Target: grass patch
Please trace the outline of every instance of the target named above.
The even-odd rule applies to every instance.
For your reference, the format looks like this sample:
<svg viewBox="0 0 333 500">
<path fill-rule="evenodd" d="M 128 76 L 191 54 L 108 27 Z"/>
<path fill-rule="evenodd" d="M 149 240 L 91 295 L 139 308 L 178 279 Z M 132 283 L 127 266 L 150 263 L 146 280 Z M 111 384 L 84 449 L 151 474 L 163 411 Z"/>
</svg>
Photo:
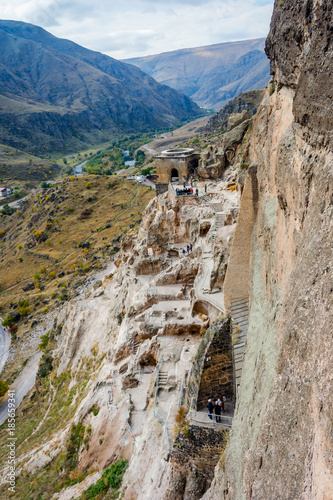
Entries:
<svg viewBox="0 0 333 500">
<path fill-rule="evenodd" d="M 121 485 L 124 473 L 125 473 L 128 463 L 126 459 L 122 459 L 112 464 L 109 468 L 105 469 L 100 479 L 93 485 L 92 485 L 81 495 L 80 500 L 95 500 L 104 498 L 104 495 L 111 489 L 113 490 L 112 493 L 117 493 L 117 491 Z M 118 498 L 114 494 L 111 498 Z"/>
</svg>

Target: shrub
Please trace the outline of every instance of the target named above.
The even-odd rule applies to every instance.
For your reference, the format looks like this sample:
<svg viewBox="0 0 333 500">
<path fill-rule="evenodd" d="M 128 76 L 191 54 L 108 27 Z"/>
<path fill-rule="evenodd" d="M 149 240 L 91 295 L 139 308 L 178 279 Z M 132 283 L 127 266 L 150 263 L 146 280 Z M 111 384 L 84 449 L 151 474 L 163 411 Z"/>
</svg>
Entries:
<svg viewBox="0 0 333 500">
<path fill-rule="evenodd" d="M 99 412 L 99 408 L 92 406 L 94 407 L 91 407 L 90 411 L 92 412 L 94 416 L 97 416 Z"/>
<path fill-rule="evenodd" d="M 56 275 L 54 271 L 51 271 L 49 274 L 49 278 L 52 279 L 54 279 Z"/>
<path fill-rule="evenodd" d="M 39 349 L 45 351 L 48 345 L 50 338 L 50 332 L 45 333 L 47 334 L 41 336 L 41 343 L 39 345 Z"/>
<path fill-rule="evenodd" d="M 23 262 L 23 258 L 21 257 L 20 256 L 18 260 L 20 261 L 18 262 Z"/>
<path fill-rule="evenodd" d="M 91 182 L 88 182 L 85 187 L 86 189 L 90 189 L 91 187 Z"/>
<path fill-rule="evenodd" d="M 187 417 L 187 411 L 185 407 L 184 406 L 180 406 L 176 415 L 175 414 L 176 431 L 179 432 L 186 426 L 188 422 Z"/>
<path fill-rule="evenodd" d="M 38 375 L 40 378 L 44 378 L 52 371 L 53 367 L 53 357 L 48 353 L 44 353 L 41 359 L 40 367 L 39 368 Z"/>
<path fill-rule="evenodd" d="M 66 464 L 69 469 L 72 470 L 76 468 L 78 460 L 78 453 L 84 438 L 85 429 L 81 422 L 76 425 L 72 424 L 71 431 L 69 439 L 67 446 L 66 455 Z"/>
<path fill-rule="evenodd" d="M 19 313 L 22 318 L 30 313 L 29 302 L 26 300 L 22 301 L 21 299 L 18 303 L 19 308 L 18 309 L 18 313 Z"/>
<path fill-rule="evenodd" d="M 22 245 L 20 243 L 17 248 L 18 248 L 18 250 L 22 249 Z"/>
<path fill-rule="evenodd" d="M 121 459 L 106 469 L 104 471 L 100 479 L 95 484 L 90 486 L 82 495 L 81 499 L 86 500 L 95 499 L 99 495 L 103 495 L 107 492 L 110 487 L 116 490 L 121 486 L 122 480 L 128 464 L 127 460 Z"/>
<path fill-rule="evenodd" d="M 151 171 L 153 167 L 151 166 L 149 167 L 148 167 L 144 169 L 141 170 L 141 174 L 145 176 L 149 174 L 150 174 Z"/>
<path fill-rule="evenodd" d="M 272 95 L 275 91 L 275 83 L 273 80 L 270 84 L 269 95 Z"/>
<path fill-rule="evenodd" d="M 2 380 L 0 380 L 0 397 L 4 396 L 8 390 L 9 386 L 10 385 L 6 382 Z"/>
<path fill-rule="evenodd" d="M 7 327 L 12 327 L 15 322 L 15 317 L 13 315 L 9 314 L 2 322 L 2 326 Z"/>
</svg>

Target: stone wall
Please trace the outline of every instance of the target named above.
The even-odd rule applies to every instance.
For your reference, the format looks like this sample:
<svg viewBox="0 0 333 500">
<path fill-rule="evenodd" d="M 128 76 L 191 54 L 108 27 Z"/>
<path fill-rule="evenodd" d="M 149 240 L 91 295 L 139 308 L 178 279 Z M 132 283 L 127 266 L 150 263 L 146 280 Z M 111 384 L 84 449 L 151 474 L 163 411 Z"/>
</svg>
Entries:
<svg viewBox="0 0 333 500">
<path fill-rule="evenodd" d="M 193 363 L 192 368 L 187 385 L 187 390 L 184 399 L 184 405 L 200 408 L 206 405 L 206 401 L 210 396 L 215 397 L 220 397 L 224 394 L 229 398 L 233 398 L 232 349 L 230 331 L 230 320 L 214 322 L 206 332 L 201 342 L 195 359 Z"/>
<path fill-rule="evenodd" d="M 251 241 L 253 229 L 257 217 L 258 201 L 258 192 L 257 167 L 254 163 L 249 169 L 244 189 L 241 200 L 241 204 L 235 233 L 232 246 L 231 254 L 229 260 L 224 283 L 224 304 L 227 310 L 230 311 L 231 300 L 246 298 L 249 297 L 251 281 L 250 276 Z"/>
<path fill-rule="evenodd" d="M 156 196 L 157 196 L 164 193 L 168 191 L 168 184 L 166 183 L 158 183 L 157 181 L 156 186 Z"/>
<path fill-rule="evenodd" d="M 203 368 L 197 402 L 197 410 L 205 407 L 209 398 L 216 399 L 224 394 L 227 398 L 232 400 L 233 396 L 233 378 L 232 355 L 232 350 L 230 330 L 230 323 L 228 320 L 215 334 L 208 350 L 206 354 Z"/>
<path fill-rule="evenodd" d="M 214 469 L 218 462 L 226 443 L 226 438 L 228 435 L 228 431 L 222 431 L 218 429 L 205 428 L 191 425 L 188 430 L 188 437 L 181 433 L 176 438 L 171 454 L 171 462 L 186 468 L 191 471 L 195 468 L 196 476 L 207 481 L 207 487 L 208 487 L 214 475 Z"/>
</svg>

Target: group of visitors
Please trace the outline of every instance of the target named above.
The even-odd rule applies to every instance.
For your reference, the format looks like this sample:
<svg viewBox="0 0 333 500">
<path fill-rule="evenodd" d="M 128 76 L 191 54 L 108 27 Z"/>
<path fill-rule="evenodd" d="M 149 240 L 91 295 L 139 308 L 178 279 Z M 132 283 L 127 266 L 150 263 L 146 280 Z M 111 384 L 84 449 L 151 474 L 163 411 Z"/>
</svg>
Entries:
<svg viewBox="0 0 333 500">
<path fill-rule="evenodd" d="M 187 245 L 186 249 L 183 249 L 182 252 L 183 256 L 185 256 L 187 252 L 188 255 L 191 251 L 192 253 L 192 244 L 189 245 Z"/>
<path fill-rule="evenodd" d="M 176 192 L 177 196 L 188 195 L 193 195 L 193 189 L 191 188 L 186 188 L 182 189 L 177 189 Z"/>
<path fill-rule="evenodd" d="M 211 400 L 213 399 L 208 399 L 207 407 L 208 409 L 208 415 L 210 419 L 214 421 L 213 416 L 215 416 L 215 422 L 217 423 L 221 423 L 221 413 L 225 413 L 224 403 L 226 402 L 226 396 L 222 396 L 222 399 L 219 398 L 215 403 Z"/>
</svg>

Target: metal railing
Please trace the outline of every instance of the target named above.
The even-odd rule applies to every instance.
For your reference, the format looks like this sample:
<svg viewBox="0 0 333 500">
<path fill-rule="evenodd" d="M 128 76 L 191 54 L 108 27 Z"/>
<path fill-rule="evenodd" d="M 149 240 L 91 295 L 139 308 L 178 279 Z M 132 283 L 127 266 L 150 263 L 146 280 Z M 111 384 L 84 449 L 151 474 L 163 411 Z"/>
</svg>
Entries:
<svg viewBox="0 0 333 500">
<path fill-rule="evenodd" d="M 183 396 L 184 386 L 184 382 L 185 374 L 182 379 L 182 381 L 181 385 L 179 398 L 178 403 L 178 409 L 182 404 Z"/>
<path fill-rule="evenodd" d="M 191 193 L 183 193 L 177 194 L 175 187 L 171 184 L 173 183 L 169 183 L 169 187 L 170 186 L 173 193 L 175 197 L 181 198 L 182 197 L 197 197 L 194 192 L 194 189 L 196 188 L 190 188 L 188 189 L 193 189 L 193 192 Z"/>
<path fill-rule="evenodd" d="M 233 419 L 234 418 L 230 416 L 218 415 L 212 414 L 212 419 L 209 418 L 208 413 L 204 412 L 194 411 L 196 410 L 190 410 L 190 423 L 195 423 L 209 426 L 213 424 L 216 425 L 222 425 L 220 426 L 231 428 Z M 216 418 L 219 418 L 220 422 L 216 422 Z"/>
</svg>

